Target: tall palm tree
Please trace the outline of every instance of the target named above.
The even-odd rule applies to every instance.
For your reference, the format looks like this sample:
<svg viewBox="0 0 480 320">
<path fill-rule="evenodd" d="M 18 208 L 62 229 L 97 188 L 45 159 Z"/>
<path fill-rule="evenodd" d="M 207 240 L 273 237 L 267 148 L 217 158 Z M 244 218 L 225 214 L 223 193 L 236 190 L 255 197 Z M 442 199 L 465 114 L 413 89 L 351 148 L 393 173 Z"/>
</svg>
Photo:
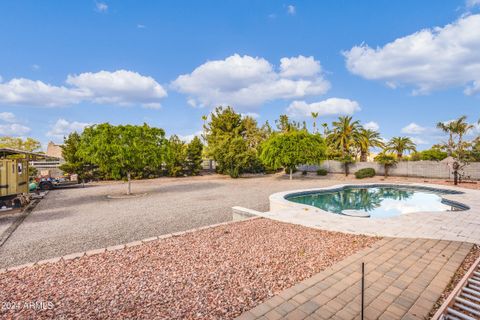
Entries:
<svg viewBox="0 0 480 320">
<path fill-rule="evenodd" d="M 384 148 L 384 144 L 380 136 L 379 132 L 371 129 L 366 129 L 362 127 L 357 138 L 357 144 L 360 151 L 360 161 L 365 162 L 369 154 L 370 148 L 375 147 Z"/>
<path fill-rule="evenodd" d="M 322 125 L 324 134 L 324 138 L 326 138 L 328 134 L 329 130 L 328 125 L 328 123 L 323 123 Z M 480 121 L 479 119 L 479 123 L 480 125 Z"/>
<path fill-rule="evenodd" d="M 408 137 L 393 137 L 387 144 L 385 150 L 386 151 L 391 151 L 396 152 L 397 156 L 398 159 L 401 160 L 403 156 L 404 152 L 411 151 L 415 152 L 416 150 L 416 146 L 414 142 Z"/>
<path fill-rule="evenodd" d="M 340 116 L 337 121 L 332 122 L 333 128 L 331 134 L 330 133 L 329 138 L 332 144 L 341 151 L 343 157 L 349 156 L 352 152 L 355 145 L 355 143 L 358 139 L 361 127 L 359 120 L 353 121 L 351 116 Z"/>
<path fill-rule="evenodd" d="M 311 112 L 311 115 L 313 119 L 313 133 L 316 134 L 317 132 L 316 120 L 319 114 L 318 112 Z"/>
</svg>

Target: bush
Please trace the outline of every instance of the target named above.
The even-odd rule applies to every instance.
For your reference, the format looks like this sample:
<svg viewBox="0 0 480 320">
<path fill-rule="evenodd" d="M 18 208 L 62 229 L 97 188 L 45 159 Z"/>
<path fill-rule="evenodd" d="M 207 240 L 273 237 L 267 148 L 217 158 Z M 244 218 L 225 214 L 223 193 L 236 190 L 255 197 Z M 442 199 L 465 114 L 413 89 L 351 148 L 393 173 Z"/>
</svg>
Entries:
<svg viewBox="0 0 480 320">
<path fill-rule="evenodd" d="M 369 177 L 374 177 L 376 174 L 375 170 L 372 168 L 363 168 L 365 169 L 361 169 L 356 172 L 355 171 L 355 176 L 357 179 L 361 179 Z"/>
<path fill-rule="evenodd" d="M 318 169 L 316 173 L 317 173 L 318 176 L 326 176 L 328 173 L 329 172 L 325 169 L 321 168 L 319 169 Z"/>
<path fill-rule="evenodd" d="M 305 170 L 303 170 L 302 173 L 303 176 L 306 176 L 307 175 L 307 171 Z"/>
</svg>

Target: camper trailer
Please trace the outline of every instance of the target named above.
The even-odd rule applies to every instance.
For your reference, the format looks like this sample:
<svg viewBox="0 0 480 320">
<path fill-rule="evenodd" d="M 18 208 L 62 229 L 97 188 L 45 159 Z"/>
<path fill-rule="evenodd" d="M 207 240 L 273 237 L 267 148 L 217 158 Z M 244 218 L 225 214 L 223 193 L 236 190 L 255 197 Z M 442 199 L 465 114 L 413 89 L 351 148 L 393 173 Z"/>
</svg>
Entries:
<svg viewBox="0 0 480 320">
<path fill-rule="evenodd" d="M 45 158 L 44 154 L 8 148 L 0 148 L 0 209 L 6 206 L 24 204 L 26 200 L 25 194 L 28 194 L 29 182 L 29 161 L 39 159 Z"/>
<path fill-rule="evenodd" d="M 0 159 L 0 198 L 5 198 L 14 197 L 20 194 L 28 192 L 28 162 L 24 159 Z"/>
</svg>

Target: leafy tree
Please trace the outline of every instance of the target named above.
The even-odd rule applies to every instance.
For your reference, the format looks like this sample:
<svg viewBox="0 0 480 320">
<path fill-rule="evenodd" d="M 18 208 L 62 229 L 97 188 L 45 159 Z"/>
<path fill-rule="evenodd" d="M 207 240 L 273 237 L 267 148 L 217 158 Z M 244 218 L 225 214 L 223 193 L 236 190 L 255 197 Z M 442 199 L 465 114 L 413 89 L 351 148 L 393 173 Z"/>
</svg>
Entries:
<svg viewBox="0 0 480 320">
<path fill-rule="evenodd" d="M 230 107 L 225 108 L 221 107 L 217 107 L 211 115 L 210 120 L 206 129 L 207 133 L 208 153 L 216 162 L 216 168 L 218 173 L 227 174 L 235 178 L 244 172 L 256 172 L 263 169 L 258 158 L 258 150 L 261 142 L 268 133 L 263 127 L 259 129 L 255 120 L 250 117 L 243 117 L 237 113 Z"/>
<path fill-rule="evenodd" d="M 186 167 L 190 175 L 198 175 L 202 168 L 202 164 L 203 158 L 202 160 L 203 145 L 200 139 L 196 135 L 188 145 L 186 151 L 187 162 Z"/>
<path fill-rule="evenodd" d="M 260 158 L 264 164 L 272 168 L 277 169 L 282 167 L 289 170 L 290 181 L 293 176 L 293 171 L 296 166 L 303 164 L 318 164 L 325 159 L 326 147 L 324 139 L 318 135 L 311 134 L 303 130 L 299 131 L 291 131 L 283 133 L 278 133 L 274 134 L 266 141 L 262 147 Z"/>
<path fill-rule="evenodd" d="M 380 136 L 379 132 L 369 129 L 361 128 L 357 137 L 357 142 L 360 152 L 360 161 L 365 162 L 369 154 L 370 148 L 374 147 L 383 148 L 384 144 Z"/>
<path fill-rule="evenodd" d="M 122 179 L 126 178 L 128 182 L 127 195 L 131 194 L 131 178 L 133 174 L 141 173 L 145 170 L 154 170 L 159 169 L 165 158 L 165 134 L 163 129 L 148 126 L 146 123 L 141 126 L 127 125 L 112 126 L 108 123 L 104 123 L 85 128 L 81 141 L 81 156 L 90 162 L 98 166 L 102 171 L 108 173 L 113 179 Z"/>
<path fill-rule="evenodd" d="M 301 129 L 301 127 L 300 123 L 293 121 L 291 121 L 287 115 L 280 115 L 278 120 L 275 121 L 277 126 L 277 128 L 279 131 L 284 133 L 292 131 L 296 131 Z"/>
<path fill-rule="evenodd" d="M 260 163 L 258 159 L 256 150 L 249 147 L 247 142 L 243 137 L 238 136 L 228 140 L 224 140 L 222 153 L 220 153 L 223 162 L 223 166 L 224 172 L 228 174 L 233 178 L 238 178 L 241 173 L 248 172 L 255 172 L 256 168 L 259 168 Z"/>
<path fill-rule="evenodd" d="M 62 155 L 66 162 L 60 166 L 60 169 L 65 172 L 71 174 L 78 174 L 79 181 L 84 181 L 89 178 L 93 178 L 93 165 L 84 159 L 80 151 L 81 139 L 81 135 L 76 132 L 72 132 L 64 139 L 64 143 L 62 146 Z"/>
<path fill-rule="evenodd" d="M 393 137 L 387 144 L 385 150 L 386 151 L 392 151 L 396 153 L 398 161 L 402 159 L 405 152 L 411 151 L 416 152 L 416 146 L 411 139 L 412 138 L 406 137 Z"/>
<path fill-rule="evenodd" d="M 384 167 L 384 175 L 386 179 L 388 176 L 388 169 L 394 166 L 398 163 L 397 159 L 394 155 L 386 153 L 387 152 L 382 152 L 374 158 L 375 161 L 383 165 Z"/>
<path fill-rule="evenodd" d="M 165 163 L 168 174 L 173 177 L 177 177 L 183 174 L 184 167 L 186 167 L 187 159 L 186 146 L 184 142 L 180 140 L 178 136 L 172 135 L 168 141 L 167 146 L 167 150 L 165 158 Z"/>
<path fill-rule="evenodd" d="M 413 153 L 410 158 L 410 160 L 415 161 L 421 161 L 419 160 L 428 161 L 440 161 L 444 159 L 448 156 L 447 152 L 443 151 L 439 148 L 435 146 L 431 148 L 420 152 Z"/>
<path fill-rule="evenodd" d="M 7 136 L 4 136 L 0 137 L 0 148 L 10 148 L 24 151 L 33 152 L 39 151 L 41 148 L 41 144 L 39 141 L 29 137 L 24 140 L 21 138 Z"/>
</svg>

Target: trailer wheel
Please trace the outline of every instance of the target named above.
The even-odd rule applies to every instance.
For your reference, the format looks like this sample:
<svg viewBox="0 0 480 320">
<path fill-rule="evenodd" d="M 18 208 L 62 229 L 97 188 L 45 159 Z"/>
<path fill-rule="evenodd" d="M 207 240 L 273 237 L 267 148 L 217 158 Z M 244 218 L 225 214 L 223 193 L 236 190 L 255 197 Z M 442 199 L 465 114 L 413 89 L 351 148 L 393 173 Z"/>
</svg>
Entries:
<svg viewBox="0 0 480 320">
<path fill-rule="evenodd" d="M 42 181 L 39 186 L 40 188 L 40 190 L 52 190 L 54 188 L 53 184 L 49 181 Z"/>
</svg>

